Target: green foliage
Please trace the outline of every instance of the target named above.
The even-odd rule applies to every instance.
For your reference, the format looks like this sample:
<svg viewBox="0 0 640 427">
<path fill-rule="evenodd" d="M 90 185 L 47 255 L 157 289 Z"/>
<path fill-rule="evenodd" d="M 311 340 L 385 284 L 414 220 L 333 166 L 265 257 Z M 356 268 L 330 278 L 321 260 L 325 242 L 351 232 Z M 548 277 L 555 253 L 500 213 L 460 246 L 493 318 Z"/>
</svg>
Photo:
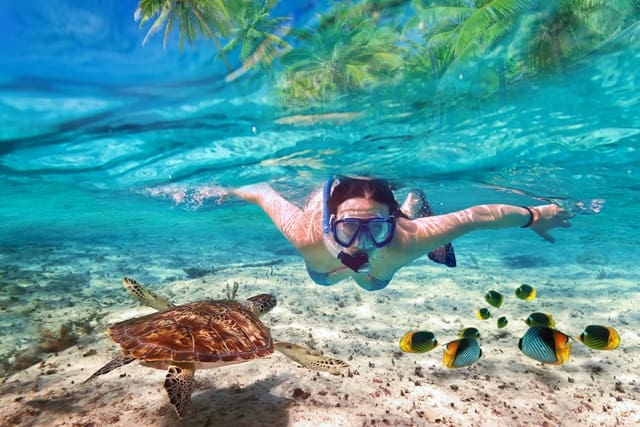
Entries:
<svg viewBox="0 0 640 427">
<path fill-rule="evenodd" d="M 229 30 L 228 24 L 230 16 L 223 0 L 182 0 L 178 1 L 168 0 L 140 0 L 139 7 L 140 24 L 141 28 L 147 21 L 155 18 L 144 39 L 143 44 L 147 42 L 150 37 L 164 28 L 164 36 L 163 45 L 166 46 L 169 36 L 177 22 L 178 28 L 179 41 L 181 48 L 186 40 L 192 44 L 200 34 L 217 42 L 218 34 L 225 35 Z"/>
<path fill-rule="evenodd" d="M 279 55 L 281 51 L 290 49 L 289 44 L 279 36 L 277 32 L 287 33 L 289 29 L 282 25 L 288 18 L 271 18 L 270 13 L 278 0 L 257 1 L 253 0 L 141 0 L 137 13 L 140 19 L 140 27 L 144 26 L 148 21 L 154 20 L 142 43 L 147 42 L 151 36 L 164 29 L 164 39 L 163 44 L 166 48 L 168 38 L 177 24 L 180 47 L 183 48 L 185 41 L 192 43 L 201 36 L 214 42 L 221 56 L 231 71 L 231 66 L 225 56 L 239 46 L 240 48 L 239 58 L 243 61 L 243 70 L 235 71 L 239 76 L 256 65 L 267 65 L 262 69 L 267 69 L 272 60 Z M 227 44 L 222 46 L 221 39 L 227 40 Z"/>
<path fill-rule="evenodd" d="M 448 2 L 448 6 L 425 7 L 417 1 L 415 17 L 409 21 L 403 30 L 407 34 L 421 30 L 423 43 L 414 50 L 412 60 L 408 61 L 411 73 L 423 72 L 426 76 L 438 79 L 438 92 L 440 96 L 452 93 L 495 91 L 505 84 L 505 78 L 502 72 L 506 61 L 503 41 L 512 34 L 522 16 L 534 10 L 539 0 L 495 0 L 480 2 Z M 429 58 L 428 62 L 422 61 L 418 58 Z"/>
<path fill-rule="evenodd" d="M 562 71 L 565 67 L 588 54 L 626 27 L 640 19 L 638 2 L 634 0 L 558 0 L 552 1 L 522 0 L 448 1 L 414 1 L 415 15 L 403 28 L 403 34 L 410 35 L 420 31 L 421 39 L 412 43 L 411 55 L 406 62 L 408 72 L 438 79 L 438 97 L 469 93 L 482 95 L 495 93 L 511 82 L 533 77 L 552 71 Z"/>
<path fill-rule="evenodd" d="M 330 99 L 339 94 L 357 90 L 363 90 L 380 84 L 387 83 L 394 79 L 394 72 L 403 65 L 402 50 L 398 44 L 398 35 L 390 27 L 377 27 L 372 19 L 345 5 L 338 5 L 333 14 L 322 17 L 316 31 L 297 30 L 294 34 L 300 42 L 300 47 L 294 49 L 283 57 L 281 62 L 285 70 L 284 77 L 280 82 L 280 87 L 287 99 L 301 101 Z"/>
<path fill-rule="evenodd" d="M 536 16 L 532 24 L 538 30 L 528 34 L 529 40 L 527 45 L 529 54 L 526 60 L 527 68 L 536 72 L 544 72 L 561 71 L 574 62 L 582 58 L 595 50 L 601 45 L 640 18 L 640 2 L 629 0 L 563 0 L 558 2 L 557 7 L 544 15 Z"/>
<path fill-rule="evenodd" d="M 177 30 L 181 48 L 186 41 L 192 43 L 200 37 L 213 40 L 230 70 L 226 55 L 237 52 L 243 66 L 229 75 L 227 80 L 231 81 L 251 70 L 276 73 L 277 86 L 287 106 L 311 105 L 313 101 L 331 100 L 346 94 L 365 93 L 375 88 L 394 88 L 400 80 L 411 85 L 436 88 L 431 95 L 441 99 L 451 96 L 466 95 L 482 96 L 493 94 L 513 82 L 562 70 L 603 46 L 623 30 L 640 21 L 640 0 L 370 0 L 335 2 L 325 14 L 321 15 L 315 28 L 299 29 L 286 27 L 286 18 L 271 16 L 276 0 L 140 0 L 138 12 L 141 27 L 152 21 L 144 40 L 145 44 L 153 34 L 164 31 L 164 45 L 172 31 Z"/>
<path fill-rule="evenodd" d="M 285 34 L 291 30 L 283 25 L 289 18 L 278 17 L 272 18 L 270 13 L 277 1 L 267 1 L 260 5 L 254 1 L 238 1 L 229 9 L 234 19 L 234 23 L 229 42 L 223 48 L 224 52 L 230 52 L 240 46 L 239 56 L 243 63 L 243 68 L 251 68 L 258 64 L 263 65 L 263 70 L 270 71 L 269 66 L 275 57 L 280 56 L 281 52 L 290 50 L 291 48 L 288 42 L 281 38 L 278 32 Z"/>
</svg>

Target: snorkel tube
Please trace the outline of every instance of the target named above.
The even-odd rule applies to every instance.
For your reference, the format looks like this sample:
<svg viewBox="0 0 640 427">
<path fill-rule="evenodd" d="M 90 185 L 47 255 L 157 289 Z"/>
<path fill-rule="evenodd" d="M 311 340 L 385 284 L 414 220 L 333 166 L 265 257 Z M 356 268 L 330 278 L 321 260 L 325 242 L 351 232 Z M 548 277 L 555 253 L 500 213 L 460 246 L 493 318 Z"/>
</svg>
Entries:
<svg viewBox="0 0 640 427">
<path fill-rule="evenodd" d="M 329 207 L 329 200 L 334 183 L 339 180 L 330 177 L 325 183 L 323 190 L 323 215 L 322 219 L 323 241 L 328 251 L 334 256 L 341 261 L 343 265 L 358 273 L 368 272 L 370 268 L 369 263 L 369 259 L 367 253 L 362 252 L 358 252 L 353 255 L 344 252 L 334 239 L 332 234 L 331 219 L 331 215 Z"/>
<path fill-rule="evenodd" d="M 331 215 L 329 209 L 329 200 L 331 193 L 332 188 L 335 181 L 335 178 L 330 178 L 324 183 L 323 194 L 323 221 L 322 225 L 323 229 L 323 237 L 331 233 Z"/>
</svg>

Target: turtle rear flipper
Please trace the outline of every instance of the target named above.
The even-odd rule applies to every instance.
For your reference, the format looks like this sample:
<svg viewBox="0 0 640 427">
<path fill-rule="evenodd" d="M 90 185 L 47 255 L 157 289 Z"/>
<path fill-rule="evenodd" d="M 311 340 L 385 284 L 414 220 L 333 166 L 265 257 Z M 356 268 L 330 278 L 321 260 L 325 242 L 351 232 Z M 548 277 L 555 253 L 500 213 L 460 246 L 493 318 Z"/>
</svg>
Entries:
<svg viewBox="0 0 640 427">
<path fill-rule="evenodd" d="M 179 418 L 183 418 L 186 413 L 186 407 L 190 401 L 194 385 L 194 379 L 195 367 L 186 365 L 180 366 L 174 365 L 170 365 L 168 369 L 164 384 L 171 403 L 175 410 Z"/>
<path fill-rule="evenodd" d="M 349 366 L 347 363 L 339 359 L 332 358 L 325 356 L 305 347 L 295 344 L 287 342 L 274 342 L 274 348 L 282 354 L 286 356 L 290 359 L 306 368 L 313 370 L 329 372 L 335 374 Z"/>
<path fill-rule="evenodd" d="M 123 284 L 128 293 L 135 299 L 143 305 L 151 307 L 161 311 L 170 308 L 175 307 L 175 305 L 163 297 L 159 295 L 132 279 L 125 277 L 123 280 Z"/>
<path fill-rule="evenodd" d="M 118 356 L 106 364 L 101 368 L 91 375 L 88 379 L 83 382 L 86 383 L 98 376 L 108 373 L 117 368 L 125 365 L 130 363 L 136 359 L 130 356 Z"/>
</svg>

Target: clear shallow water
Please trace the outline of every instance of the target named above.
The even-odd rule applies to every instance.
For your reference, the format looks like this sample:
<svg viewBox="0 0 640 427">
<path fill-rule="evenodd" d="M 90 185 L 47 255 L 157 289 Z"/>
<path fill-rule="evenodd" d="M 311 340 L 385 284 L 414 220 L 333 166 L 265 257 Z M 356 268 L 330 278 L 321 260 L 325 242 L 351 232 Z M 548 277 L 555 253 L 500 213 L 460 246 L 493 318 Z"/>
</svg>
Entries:
<svg viewBox="0 0 640 427">
<path fill-rule="evenodd" d="M 536 198 L 514 194 L 513 189 L 570 206 L 577 200 L 605 199 L 605 209 L 597 215 L 575 217 L 573 229 L 555 231 L 557 242 L 553 247 L 530 235 L 524 246 L 521 232 L 504 231 L 466 236 L 455 243 L 462 266 L 486 255 L 501 258 L 542 253 L 549 264 L 580 263 L 638 282 L 636 270 L 640 181 L 640 76 L 640 28 L 633 28 L 561 75 L 520 83 L 495 98 L 435 107 L 414 86 L 401 84 L 393 91 L 346 99 L 323 110 L 357 113 L 351 121 L 293 125 L 281 123 L 290 114 L 262 81 L 250 80 L 224 84 L 225 71 L 210 63 L 213 53 L 205 49 L 163 51 L 159 42 L 141 47 L 144 34 L 131 19 L 136 2 L 124 2 L 108 7 L 99 2 L 42 8 L 39 2 L 22 2 L 5 10 L 10 36 L 4 40 L 0 81 L 0 267 L 2 275 L 1 325 L 17 334 L 24 322 L 35 331 L 48 310 L 58 309 L 62 293 L 79 294 L 95 305 L 105 297 L 105 282 L 118 286 L 119 277 L 129 274 L 150 282 L 170 281 L 185 274 L 184 267 L 208 269 L 217 264 L 261 261 L 281 257 L 298 258 L 258 209 L 232 200 L 217 204 L 218 189 L 266 180 L 300 203 L 324 178 L 335 173 L 368 173 L 396 180 L 401 195 L 414 186 L 424 188 L 439 212 L 446 212 L 485 202 L 536 203 Z M 3 348 L 3 358 L 30 340 L 26 335 Z M 29 306 L 36 297 L 41 305 Z"/>
</svg>

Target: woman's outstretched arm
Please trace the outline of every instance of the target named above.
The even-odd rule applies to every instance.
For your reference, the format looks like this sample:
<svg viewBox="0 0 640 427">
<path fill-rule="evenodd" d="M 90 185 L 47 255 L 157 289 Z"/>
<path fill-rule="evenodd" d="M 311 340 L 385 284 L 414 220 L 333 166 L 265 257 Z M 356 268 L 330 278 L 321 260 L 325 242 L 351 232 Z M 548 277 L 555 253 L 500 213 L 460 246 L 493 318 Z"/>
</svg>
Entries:
<svg viewBox="0 0 640 427">
<path fill-rule="evenodd" d="M 572 217 L 570 213 L 556 205 L 551 204 L 525 208 L 518 206 L 499 204 L 473 206 L 463 210 L 447 214 L 416 219 L 411 221 L 405 221 L 399 236 L 399 244 L 412 255 L 411 258 L 421 256 L 425 253 L 472 231 L 516 227 L 524 227 L 529 228 L 551 243 L 556 240 L 547 232 L 555 227 L 570 227 L 568 220 Z"/>
<path fill-rule="evenodd" d="M 266 183 L 259 183 L 241 187 L 231 190 L 230 193 L 250 203 L 256 204 L 261 207 L 281 233 L 298 249 L 310 245 L 316 241 L 315 232 L 311 215 L 286 199 L 279 193 Z"/>
</svg>

